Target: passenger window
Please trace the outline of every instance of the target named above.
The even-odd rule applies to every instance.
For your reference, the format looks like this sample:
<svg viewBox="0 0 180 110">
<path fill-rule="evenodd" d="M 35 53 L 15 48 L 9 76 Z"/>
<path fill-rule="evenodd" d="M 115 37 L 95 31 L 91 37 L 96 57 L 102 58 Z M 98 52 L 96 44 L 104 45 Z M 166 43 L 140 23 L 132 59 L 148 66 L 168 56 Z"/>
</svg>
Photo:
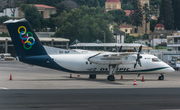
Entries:
<svg viewBox="0 0 180 110">
<path fill-rule="evenodd" d="M 161 62 L 161 60 L 157 58 L 152 58 L 152 62 Z"/>
</svg>

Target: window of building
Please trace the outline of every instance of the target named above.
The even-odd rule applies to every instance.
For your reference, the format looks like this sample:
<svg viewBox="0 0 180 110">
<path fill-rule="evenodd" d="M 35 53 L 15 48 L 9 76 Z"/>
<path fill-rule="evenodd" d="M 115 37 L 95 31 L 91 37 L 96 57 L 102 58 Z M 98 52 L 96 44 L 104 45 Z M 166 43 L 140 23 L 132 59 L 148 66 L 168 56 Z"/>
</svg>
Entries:
<svg viewBox="0 0 180 110">
<path fill-rule="evenodd" d="M 115 5 L 113 5 L 113 9 L 116 9 L 118 7 Z"/>
<path fill-rule="evenodd" d="M 134 31 L 136 33 L 138 33 L 138 28 L 135 28 Z"/>
<path fill-rule="evenodd" d="M 108 5 L 108 8 L 111 8 L 111 5 Z"/>
<path fill-rule="evenodd" d="M 25 13 L 23 13 L 23 16 L 25 16 Z"/>
<path fill-rule="evenodd" d="M 44 12 L 43 11 L 39 12 L 42 14 L 40 15 L 44 15 Z"/>
<path fill-rule="evenodd" d="M 50 11 L 50 16 L 52 13 L 52 11 Z"/>
<path fill-rule="evenodd" d="M 125 29 L 125 33 L 126 32 L 129 30 Z"/>
</svg>

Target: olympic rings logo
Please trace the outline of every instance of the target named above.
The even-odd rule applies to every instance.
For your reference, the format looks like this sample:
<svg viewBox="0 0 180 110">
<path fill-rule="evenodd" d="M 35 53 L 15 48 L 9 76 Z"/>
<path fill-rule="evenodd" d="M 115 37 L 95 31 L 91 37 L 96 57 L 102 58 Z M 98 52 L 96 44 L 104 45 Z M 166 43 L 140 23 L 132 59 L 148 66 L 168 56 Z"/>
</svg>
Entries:
<svg viewBox="0 0 180 110">
<path fill-rule="evenodd" d="M 31 49 L 34 44 L 35 44 L 35 40 L 32 33 L 31 32 L 27 32 L 27 30 L 24 26 L 20 26 L 18 29 L 18 33 L 20 34 L 21 41 L 23 45 L 23 47 L 27 50 Z M 30 46 L 28 47 L 26 47 L 26 44 Z M 24 29 L 24 31 L 20 31 L 23 29 Z"/>
</svg>

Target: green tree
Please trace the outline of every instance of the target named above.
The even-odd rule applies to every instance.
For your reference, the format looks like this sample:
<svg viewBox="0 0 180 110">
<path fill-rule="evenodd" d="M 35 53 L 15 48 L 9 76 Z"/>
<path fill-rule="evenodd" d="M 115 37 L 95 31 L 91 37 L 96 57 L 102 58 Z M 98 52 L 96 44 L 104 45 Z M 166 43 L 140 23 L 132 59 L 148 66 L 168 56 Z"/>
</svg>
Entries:
<svg viewBox="0 0 180 110">
<path fill-rule="evenodd" d="M 145 18 L 145 33 L 147 33 L 147 23 L 149 23 L 151 18 L 150 17 L 150 11 L 148 5 L 149 4 L 145 4 L 143 7 L 144 14 Z"/>
<path fill-rule="evenodd" d="M 4 16 L 0 17 L 0 25 L 4 24 L 2 23 L 10 19 L 8 16 Z"/>
<path fill-rule="evenodd" d="M 74 9 L 72 9 L 68 14 L 65 10 L 60 16 L 57 17 L 57 26 L 59 29 L 55 34 L 54 36 L 62 37 L 70 39 L 71 43 L 76 39 L 80 40 L 82 42 L 93 42 L 97 40 L 98 39 L 102 41 L 104 40 L 104 35 L 103 31 L 105 32 L 106 36 L 106 41 L 112 42 L 113 40 L 113 35 L 111 31 L 109 29 L 109 24 L 112 23 L 113 19 L 112 15 L 111 15 L 108 13 L 104 13 L 104 8 L 98 7 L 97 8 L 93 7 L 89 8 L 88 6 L 82 6 L 82 7 Z"/>
<path fill-rule="evenodd" d="M 125 43 L 134 43 L 132 42 L 138 40 L 138 37 L 135 37 L 128 34 L 126 34 L 126 36 L 124 40 Z"/>
<path fill-rule="evenodd" d="M 161 1 L 162 0 L 150 0 L 150 5 L 157 5 L 155 6 L 160 5 Z"/>
<path fill-rule="evenodd" d="M 154 28 L 158 22 L 157 20 L 151 20 L 150 23 L 150 30 L 153 31 L 154 31 Z"/>
<path fill-rule="evenodd" d="M 21 3 L 23 4 L 19 4 L 21 5 L 19 6 L 22 11 L 25 11 L 25 8 L 29 5 L 25 3 Z"/>
<path fill-rule="evenodd" d="M 26 2 L 24 3 L 29 4 L 43 4 L 51 6 L 54 6 L 59 3 L 65 0 L 26 0 Z"/>
<path fill-rule="evenodd" d="M 114 22 L 115 22 L 119 25 L 120 25 L 126 22 L 127 24 L 131 24 L 131 20 L 129 16 L 126 16 L 126 12 L 125 12 L 122 10 L 112 10 L 107 12 L 111 14 L 114 16 Z"/>
<path fill-rule="evenodd" d="M 122 9 L 125 10 L 133 10 L 133 8 L 132 3 L 131 5 L 132 0 L 121 0 Z"/>
<path fill-rule="evenodd" d="M 173 11 L 174 15 L 174 29 L 178 29 L 179 31 L 180 27 L 180 11 L 179 13 L 180 7 L 179 8 L 180 4 L 180 0 L 172 0 Z"/>
<path fill-rule="evenodd" d="M 32 28 L 36 29 L 36 31 L 40 31 L 41 29 L 45 27 L 45 22 L 43 16 L 38 12 L 37 7 L 28 5 L 25 9 L 24 11 L 25 15 L 25 17 L 29 22 L 31 24 Z"/>
<path fill-rule="evenodd" d="M 170 30 L 174 28 L 174 24 L 173 26 L 174 22 L 174 17 L 172 5 L 171 0 L 163 0 L 161 1 L 160 12 L 160 16 L 158 20 L 160 22 L 164 24 L 165 28 L 165 29 Z"/>
<path fill-rule="evenodd" d="M 95 7 L 100 6 L 100 4 L 98 0 L 95 0 L 94 5 Z"/>
<path fill-rule="evenodd" d="M 72 0 L 74 1 L 80 6 L 86 5 L 90 7 L 95 7 L 100 6 L 100 4 L 99 0 Z M 103 4 L 107 1 L 105 0 L 100 0 L 102 5 Z"/>
<path fill-rule="evenodd" d="M 133 11 L 130 13 L 130 17 L 132 21 L 132 25 L 137 26 L 135 27 L 142 26 L 143 14 L 142 7 L 139 0 L 133 0 L 132 3 L 133 7 Z"/>
</svg>

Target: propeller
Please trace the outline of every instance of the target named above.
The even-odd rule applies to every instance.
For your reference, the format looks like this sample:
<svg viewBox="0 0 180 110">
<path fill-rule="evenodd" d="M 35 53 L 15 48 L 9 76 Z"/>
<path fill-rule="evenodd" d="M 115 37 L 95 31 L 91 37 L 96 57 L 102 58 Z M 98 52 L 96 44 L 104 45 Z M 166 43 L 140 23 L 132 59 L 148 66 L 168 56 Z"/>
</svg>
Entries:
<svg viewBox="0 0 180 110">
<path fill-rule="evenodd" d="M 137 52 L 136 48 L 135 47 L 134 45 L 134 51 Z"/>
<path fill-rule="evenodd" d="M 119 52 L 123 51 L 122 50 L 122 46 L 123 48 L 122 44 L 120 48 L 119 47 Z M 116 52 L 118 52 L 118 48 L 115 44 L 115 48 Z"/>
<path fill-rule="evenodd" d="M 140 57 L 140 53 L 142 50 L 142 44 L 139 48 L 137 56 L 136 63 L 134 64 L 134 68 L 136 68 L 137 64 L 138 63 L 142 69 L 141 61 L 139 60 L 143 57 L 141 55 Z M 137 52 L 136 48 L 134 46 L 134 50 Z"/>
<path fill-rule="evenodd" d="M 115 46 L 116 53 L 118 50 L 118 49 L 116 45 Z"/>
</svg>

